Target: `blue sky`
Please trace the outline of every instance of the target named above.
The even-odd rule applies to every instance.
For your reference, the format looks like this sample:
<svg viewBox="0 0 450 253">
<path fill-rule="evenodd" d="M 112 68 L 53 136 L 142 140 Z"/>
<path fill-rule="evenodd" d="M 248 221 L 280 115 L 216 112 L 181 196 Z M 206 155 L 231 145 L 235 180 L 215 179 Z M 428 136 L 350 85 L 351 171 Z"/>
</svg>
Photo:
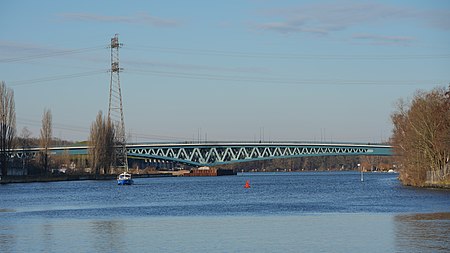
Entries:
<svg viewBox="0 0 450 253">
<path fill-rule="evenodd" d="M 450 1 L 440 0 L 416 1 L 292 1 L 282 0 L 195 1 L 4 1 L 0 2 L 0 79 L 14 90 L 18 133 L 25 126 L 38 137 L 43 112 L 46 108 L 52 111 L 54 136 L 62 139 L 83 140 L 88 138 L 89 129 L 99 110 L 106 113 L 108 108 L 110 52 L 107 46 L 116 32 L 123 46 L 120 50 L 121 80 L 126 129 L 132 141 L 219 140 L 249 140 L 284 141 L 291 140 L 377 142 L 388 139 L 391 133 L 390 116 L 398 99 L 411 97 L 417 89 L 427 90 L 450 84 Z"/>
</svg>

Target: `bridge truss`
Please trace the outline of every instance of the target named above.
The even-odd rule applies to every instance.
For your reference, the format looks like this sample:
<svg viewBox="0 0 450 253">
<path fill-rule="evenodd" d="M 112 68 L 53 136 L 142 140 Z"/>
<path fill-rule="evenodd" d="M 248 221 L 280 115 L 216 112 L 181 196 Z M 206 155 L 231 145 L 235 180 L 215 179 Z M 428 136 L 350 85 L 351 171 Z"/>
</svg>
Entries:
<svg viewBox="0 0 450 253">
<path fill-rule="evenodd" d="M 330 144 L 320 143 L 275 143 L 174 143 L 140 144 L 127 144 L 127 153 L 128 159 L 142 159 L 150 161 L 159 161 L 172 162 L 196 166 L 213 166 L 225 164 L 280 158 L 308 157 L 315 156 L 358 156 L 362 155 L 377 156 L 388 156 L 392 155 L 392 147 L 387 145 L 367 144 L 340 144 L 334 143 Z M 64 154 L 75 155 L 88 155 L 88 146 L 75 146 L 73 147 L 55 147 L 50 149 L 51 155 L 60 155 Z M 19 158 L 26 156 L 34 156 L 39 152 L 38 148 L 24 150 L 16 150 L 15 156 Z"/>
<path fill-rule="evenodd" d="M 153 159 L 176 162 L 196 166 L 209 166 L 259 160 L 267 160 L 277 158 L 287 158 L 317 156 L 342 156 L 350 155 L 357 156 L 362 155 L 385 156 L 392 155 L 391 147 L 384 145 L 377 145 L 337 144 L 312 144 L 290 143 L 219 143 L 202 144 L 150 145 L 129 145 L 127 149 L 129 157 L 141 159 Z"/>
</svg>

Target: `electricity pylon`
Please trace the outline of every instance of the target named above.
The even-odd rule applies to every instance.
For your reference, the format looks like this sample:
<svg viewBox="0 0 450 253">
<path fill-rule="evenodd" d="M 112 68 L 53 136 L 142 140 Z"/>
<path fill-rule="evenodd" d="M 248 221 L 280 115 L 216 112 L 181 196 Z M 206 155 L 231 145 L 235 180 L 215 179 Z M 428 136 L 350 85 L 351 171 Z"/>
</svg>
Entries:
<svg viewBox="0 0 450 253">
<path fill-rule="evenodd" d="M 111 52 L 111 71 L 109 102 L 108 117 L 114 125 L 116 130 L 115 135 L 115 166 L 128 170 L 128 166 L 126 144 L 125 129 L 122 99 L 120 81 L 120 76 L 119 74 L 123 69 L 119 67 L 119 48 L 122 47 L 122 43 L 119 43 L 118 34 L 114 34 L 116 35 L 111 39 L 111 46 L 110 44 Z"/>
</svg>

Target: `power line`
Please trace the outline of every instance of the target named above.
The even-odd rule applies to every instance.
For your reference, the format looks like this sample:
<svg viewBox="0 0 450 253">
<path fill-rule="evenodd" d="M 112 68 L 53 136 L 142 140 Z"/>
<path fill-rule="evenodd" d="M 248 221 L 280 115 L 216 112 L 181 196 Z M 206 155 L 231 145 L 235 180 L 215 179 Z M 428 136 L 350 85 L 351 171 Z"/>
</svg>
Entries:
<svg viewBox="0 0 450 253">
<path fill-rule="evenodd" d="M 155 76 L 190 79 L 225 81 L 260 83 L 274 84 L 279 85 L 283 84 L 286 85 L 406 85 L 429 84 L 441 83 L 443 81 L 436 82 L 436 80 L 354 80 L 332 79 L 294 79 L 275 77 L 276 78 L 268 77 L 260 77 L 238 76 L 217 75 L 193 73 L 164 71 L 146 70 L 129 70 L 126 72 L 141 74 L 147 74 Z"/>
<path fill-rule="evenodd" d="M 334 55 L 322 54 L 324 55 L 316 54 L 293 54 L 258 53 L 230 51 L 199 49 L 174 48 L 170 47 L 143 46 L 136 45 L 136 46 L 127 47 L 128 50 L 148 50 L 166 53 L 179 54 L 220 56 L 230 57 L 249 58 L 261 58 L 284 59 L 322 60 L 397 60 L 426 59 L 450 59 L 450 54 L 424 54 L 384 55 Z"/>
<path fill-rule="evenodd" d="M 163 140 L 184 141 L 190 138 L 183 137 L 166 135 L 150 134 L 145 134 L 141 133 L 131 132 L 130 134 L 137 137 L 141 139 L 152 140 Z M 70 125 L 56 122 L 57 123 L 53 122 L 52 125 L 55 130 L 61 130 L 79 133 L 83 133 L 84 134 L 89 135 L 90 131 L 90 125 L 86 127 L 87 126 L 79 126 L 71 124 Z M 22 118 L 24 117 L 16 117 L 17 123 L 21 124 L 25 126 L 41 126 L 42 124 L 41 120 Z"/>
<path fill-rule="evenodd" d="M 180 141 L 184 141 L 190 138 L 180 137 L 163 135 L 147 134 L 137 133 L 131 132 L 131 135 L 141 139 L 148 140 L 163 140 Z"/>
<path fill-rule="evenodd" d="M 148 50 L 172 53 L 181 54 L 197 54 L 236 57 L 264 58 L 297 59 L 339 60 L 386 60 L 419 59 L 443 59 L 450 58 L 450 54 L 435 55 L 431 54 L 413 55 L 330 55 L 286 54 L 251 53 L 227 51 L 216 50 L 194 49 L 164 47 L 148 46 L 135 46 L 132 50 L 136 48 L 140 50 Z M 156 76 L 191 79 L 195 79 L 225 81 L 250 82 L 258 83 L 299 84 L 307 85 L 318 84 L 336 84 L 341 85 L 345 84 L 378 85 L 386 84 L 391 85 L 405 85 L 431 83 L 437 83 L 434 81 L 423 81 L 419 80 L 411 81 L 393 81 L 385 80 L 381 81 L 365 80 L 343 80 L 331 79 L 327 80 L 307 79 L 270 78 L 218 75 L 177 72 L 146 70 L 129 70 L 128 72 L 141 74 L 144 73 L 150 73 Z M 12 62 L 36 59 L 38 58 L 58 56 L 78 53 L 107 48 L 104 46 L 96 46 L 77 49 L 57 51 L 53 52 L 29 56 L 3 59 L 0 59 L 0 62 Z M 92 71 L 63 75 L 44 77 L 33 79 L 8 82 L 13 86 L 20 86 L 64 79 L 95 75 L 105 71 Z"/>
<path fill-rule="evenodd" d="M 60 50 L 52 52 L 45 53 L 19 57 L 9 58 L 0 59 L 0 63 L 8 63 L 15 62 L 32 60 L 42 58 L 52 57 L 73 54 L 82 53 L 96 50 L 103 49 L 106 47 L 104 46 L 97 46 L 93 47 L 90 47 L 77 49 L 65 50 Z"/>
<path fill-rule="evenodd" d="M 126 71 L 126 73 L 131 73 L 172 78 L 223 81 L 243 82 L 252 83 L 260 83 L 282 85 L 412 85 L 435 84 L 444 83 L 447 81 L 437 80 L 355 80 L 333 79 L 300 79 L 276 77 L 233 76 L 227 75 L 219 75 L 196 73 L 165 71 L 138 69 L 131 69 Z M 104 70 L 93 70 L 95 71 L 82 72 L 70 74 L 37 78 L 33 79 L 14 81 L 8 82 L 9 86 L 14 87 L 35 85 L 40 83 L 66 79 L 77 78 L 107 73 L 110 71 Z"/>
<path fill-rule="evenodd" d="M 63 124 L 59 123 L 52 123 L 53 128 L 57 130 L 64 130 L 73 132 L 84 133 L 88 133 L 90 132 L 89 128 L 79 126 Z M 39 120 L 29 119 L 18 117 L 17 118 L 17 122 L 24 125 L 37 126 L 41 126 L 42 124 L 43 123 Z"/>
<path fill-rule="evenodd" d="M 399 60 L 422 59 L 450 59 L 450 54 L 422 54 L 384 55 L 371 55 L 367 54 L 359 55 L 351 55 L 311 54 L 294 54 L 296 53 L 283 54 L 250 52 L 203 49 L 176 48 L 172 47 L 146 46 L 140 45 L 130 46 L 128 44 L 126 50 L 134 50 L 140 51 L 145 50 L 176 54 L 206 55 L 232 57 L 247 58 L 262 58 L 285 59 L 323 60 Z M 62 50 L 26 56 L 0 59 L 0 63 L 6 63 L 31 60 L 35 59 L 59 56 L 88 52 L 108 48 L 105 46 L 95 46 L 76 49 Z"/>
<path fill-rule="evenodd" d="M 76 78 L 95 75 L 103 73 L 107 73 L 107 71 L 105 70 L 95 70 L 93 71 L 83 72 L 71 74 L 62 75 L 45 77 L 38 78 L 25 80 L 15 81 L 11 81 L 9 82 L 9 86 L 13 87 L 18 86 L 25 86 L 32 85 L 38 83 L 53 81 L 58 80 Z"/>
</svg>

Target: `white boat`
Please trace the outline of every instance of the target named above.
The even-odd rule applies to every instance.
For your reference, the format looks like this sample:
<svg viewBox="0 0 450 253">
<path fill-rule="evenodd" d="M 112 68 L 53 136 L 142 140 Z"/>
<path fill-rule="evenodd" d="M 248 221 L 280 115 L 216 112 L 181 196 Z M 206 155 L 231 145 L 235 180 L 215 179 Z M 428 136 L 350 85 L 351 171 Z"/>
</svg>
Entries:
<svg viewBox="0 0 450 253">
<path fill-rule="evenodd" d="M 117 181 L 118 185 L 129 185 L 133 184 L 134 180 L 133 182 L 132 177 L 130 173 L 124 172 L 122 173 L 118 176 Z"/>
</svg>

